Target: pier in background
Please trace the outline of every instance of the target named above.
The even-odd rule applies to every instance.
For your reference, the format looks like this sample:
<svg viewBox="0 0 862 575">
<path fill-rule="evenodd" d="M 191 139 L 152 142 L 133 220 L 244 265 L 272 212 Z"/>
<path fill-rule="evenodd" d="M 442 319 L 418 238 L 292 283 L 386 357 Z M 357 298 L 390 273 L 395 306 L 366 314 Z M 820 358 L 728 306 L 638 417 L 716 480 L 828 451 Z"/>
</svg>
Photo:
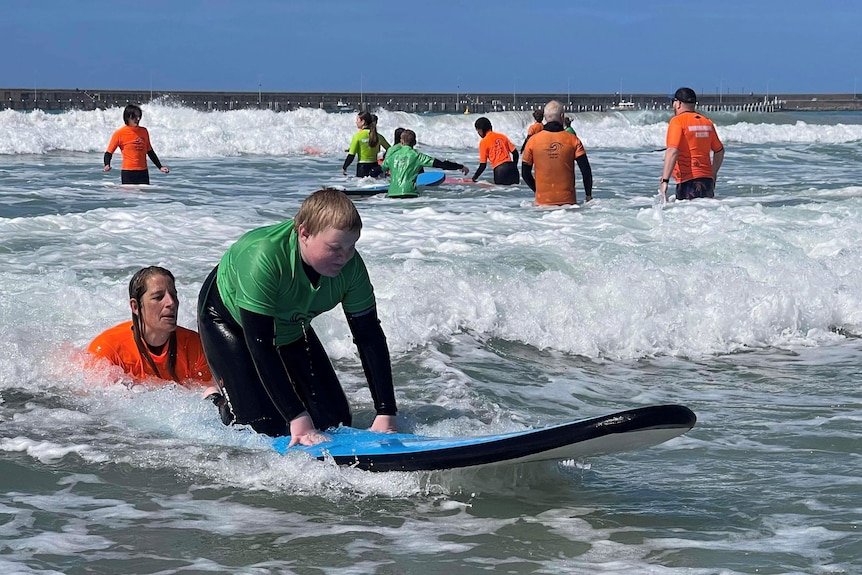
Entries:
<svg viewBox="0 0 862 575">
<path fill-rule="evenodd" d="M 44 89 L 0 89 L 0 108 L 24 111 L 41 110 L 49 112 L 121 108 L 131 103 L 146 104 L 154 102 L 185 107 L 203 111 L 224 111 L 246 109 L 265 109 L 278 112 L 306 108 L 317 108 L 332 112 L 351 112 L 380 109 L 418 113 L 463 113 L 480 114 L 499 111 L 529 111 L 543 107 L 549 100 L 556 99 L 564 104 L 567 112 L 654 110 L 669 110 L 671 101 L 666 94 L 563 94 L 555 93 L 531 94 L 386 93 L 259 92 L 191 92 L 187 91 Z M 770 112 L 783 110 L 808 111 L 843 110 L 862 110 L 862 99 L 855 94 L 717 94 L 701 93 L 699 97 L 698 109 L 705 111 L 737 111 Z"/>
</svg>

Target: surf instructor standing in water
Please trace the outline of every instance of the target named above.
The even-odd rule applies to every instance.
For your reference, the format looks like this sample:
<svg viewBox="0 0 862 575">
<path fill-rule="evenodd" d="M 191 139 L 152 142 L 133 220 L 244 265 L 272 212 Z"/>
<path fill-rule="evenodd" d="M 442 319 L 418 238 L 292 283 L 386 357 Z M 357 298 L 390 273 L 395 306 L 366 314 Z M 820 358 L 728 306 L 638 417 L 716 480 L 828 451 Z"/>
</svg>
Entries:
<svg viewBox="0 0 862 575">
<path fill-rule="evenodd" d="M 150 184 L 147 162 L 147 156 L 162 173 L 169 173 L 169 168 L 161 164 L 158 157 L 152 147 L 147 129 L 139 125 L 143 113 L 139 106 L 132 104 L 125 107 L 123 115 L 125 125 L 116 131 L 111 138 L 104 156 L 104 172 L 110 171 L 113 152 L 119 147 L 123 157 L 121 177 L 121 184 Z"/>
<path fill-rule="evenodd" d="M 330 361 L 311 324 L 313 318 L 341 304 L 358 350 L 377 414 L 371 426 L 372 431 L 395 432 L 396 406 L 388 346 L 377 315 L 376 301 L 365 264 L 355 249 L 363 225 L 358 212 L 348 197 L 338 190 L 322 189 L 305 199 L 294 219 L 247 232 L 229 248 L 201 287 L 198 308 L 198 327 L 209 367 L 224 396 L 220 411 L 224 424 L 248 424 L 257 432 L 274 436 L 291 435 L 291 444 L 313 445 L 328 439 L 318 431 L 352 423 L 349 405 Z"/>
<path fill-rule="evenodd" d="M 683 87 L 675 92 L 672 103 L 675 116 L 669 122 L 666 140 L 666 149 L 659 190 L 660 195 L 665 198 L 671 175 L 677 180 L 676 199 L 714 198 L 715 182 L 725 154 L 723 146 L 710 119 L 695 111 L 697 100 L 696 93 L 691 88 Z"/>
</svg>

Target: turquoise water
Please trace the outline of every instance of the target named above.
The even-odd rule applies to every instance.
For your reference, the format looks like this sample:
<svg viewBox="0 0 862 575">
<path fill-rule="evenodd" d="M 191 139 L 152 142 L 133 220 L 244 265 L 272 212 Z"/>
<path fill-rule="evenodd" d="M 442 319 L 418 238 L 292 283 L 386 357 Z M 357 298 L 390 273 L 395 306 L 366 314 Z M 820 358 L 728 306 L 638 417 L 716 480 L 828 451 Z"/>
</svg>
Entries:
<svg viewBox="0 0 862 575">
<path fill-rule="evenodd" d="M 245 230 L 293 216 L 305 195 L 323 185 L 349 185 L 340 170 L 354 117 L 314 111 L 205 113 L 159 106 L 143 108 L 154 146 L 171 174 L 151 173 L 153 187 L 118 186 L 119 173 L 101 173 L 101 154 L 122 110 L 47 115 L 0 112 L 0 330 L 5 346 L 0 373 L 0 572 L 20 574 L 204 573 L 279 574 L 451 573 L 848 574 L 862 571 L 862 464 L 859 453 L 862 302 L 862 114 L 715 115 L 727 152 L 716 199 L 660 206 L 655 199 L 667 114 L 576 114 L 573 124 L 584 141 L 596 176 L 595 200 L 587 206 L 552 210 L 533 207 L 528 189 L 446 184 L 416 200 L 358 199 L 365 227 L 358 247 L 370 269 L 392 354 L 402 431 L 444 436 L 500 433 L 661 403 L 681 403 L 698 413 L 698 425 L 686 435 L 653 448 L 580 461 L 435 472 L 374 474 L 313 461 L 300 454 L 278 455 L 258 435 L 222 426 L 211 405 L 183 388 L 128 389 L 104 373 L 84 372 L 79 354 L 95 334 L 127 317 L 126 288 L 131 272 L 144 265 L 163 264 L 178 276 L 181 325 L 194 328 L 194 306 L 200 285 L 225 248 Z M 427 116 L 381 112 L 380 129 L 387 137 L 398 125 L 416 130 L 422 151 L 475 168 L 477 139 L 470 116 Z M 347 390 L 359 426 L 372 420 L 371 399 L 342 313 L 338 309 L 314 321 Z M 520 145 L 530 114 L 490 114 L 493 125 Z"/>
</svg>

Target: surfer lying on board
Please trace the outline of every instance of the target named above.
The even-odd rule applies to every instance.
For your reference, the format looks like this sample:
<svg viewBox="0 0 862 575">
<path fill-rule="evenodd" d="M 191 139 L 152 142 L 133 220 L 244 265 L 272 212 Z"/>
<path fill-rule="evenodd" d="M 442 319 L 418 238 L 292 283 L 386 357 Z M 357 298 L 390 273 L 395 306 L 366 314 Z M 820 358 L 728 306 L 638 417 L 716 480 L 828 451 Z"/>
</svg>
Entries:
<svg viewBox="0 0 862 575">
<path fill-rule="evenodd" d="M 460 170 L 466 175 L 469 171 L 464 165 L 449 161 L 442 161 L 415 150 L 416 140 L 416 133 L 411 130 L 403 130 L 400 136 L 400 145 L 392 146 L 388 152 L 381 167 L 385 171 L 390 171 L 390 183 L 387 196 L 394 198 L 403 198 L 418 197 L 419 193 L 416 186 L 416 179 L 423 167 L 432 167 L 445 170 Z"/>
<path fill-rule="evenodd" d="M 473 182 L 477 181 L 486 168 L 486 163 L 490 160 L 494 173 L 494 183 L 500 185 L 513 185 L 519 183 L 519 175 L 517 170 L 518 152 L 508 137 L 500 133 L 493 132 L 490 120 L 485 117 L 480 117 L 474 124 L 475 128 L 481 139 L 479 145 L 480 164 L 472 177 Z"/>
<path fill-rule="evenodd" d="M 356 177 L 378 177 L 383 175 L 377 160 L 381 147 L 388 150 L 390 145 L 383 136 L 377 133 L 377 116 L 365 111 L 356 116 L 356 125 L 359 130 L 352 138 L 342 169 L 343 174 L 347 175 L 347 169 L 358 153 L 359 157 L 356 170 Z"/>
<path fill-rule="evenodd" d="M 227 402 L 220 409 L 224 424 L 249 424 L 255 431 L 273 436 L 291 435 L 290 444 L 314 445 L 328 439 L 318 431 L 351 423 L 351 412 L 347 400 L 326 352 L 311 325 L 312 318 L 341 304 L 357 348 L 377 414 L 370 429 L 379 432 L 396 432 L 396 407 L 389 351 L 378 317 L 375 297 L 365 264 L 355 249 L 363 223 L 354 205 L 343 192 L 332 189 L 317 190 L 304 201 L 294 219 L 247 232 L 230 247 L 202 285 L 198 306 L 198 325 L 209 366 Z"/>
<path fill-rule="evenodd" d="M 108 329 L 95 338 L 88 347 L 88 352 L 97 358 L 118 366 L 137 381 L 154 378 L 166 383 L 171 381 L 190 387 L 197 387 L 209 384 L 212 378 L 198 334 L 193 331 L 176 325 L 179 305 L 174 277 L 169 270 L 154 265 L 142 269 L 134 274 L 129 283 L 129 303 L 133 318 Z M 212 386 L 204 392 L 206 396 L 218 391 Z"/>
<path fill-rule="evenodd" d="M 123 156 L 121 178 L 121 184 L 150 184 L 147 162 L 147 156 L 162 173 L 169 173 L 169 168 L 162 165 L 151 145 L 147 129 L 139 125 L 143 113 L 139 106 L 131 104 L 125 107 L 123 116 L 125 124 L 113 134 L 103 158 L 105 172 L 110 171 L 113 152 L 119 147 Z"/>
</svg>

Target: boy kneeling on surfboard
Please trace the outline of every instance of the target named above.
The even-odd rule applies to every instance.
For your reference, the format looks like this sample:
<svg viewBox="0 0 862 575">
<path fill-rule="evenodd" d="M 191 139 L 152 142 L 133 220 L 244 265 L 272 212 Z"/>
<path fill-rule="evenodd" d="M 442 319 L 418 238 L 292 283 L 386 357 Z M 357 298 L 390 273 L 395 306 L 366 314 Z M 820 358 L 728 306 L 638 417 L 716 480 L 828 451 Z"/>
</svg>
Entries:
<svg viewBox="0 0 862 575">
<path fill-rule="evenodd" d="M 354 205 L 342 191 L 324 188 L 313 193 L 302 204 L 294 219 L 249 231 L 237 240 L 227 251 L 201 287 L 198 305 L 198 326 L 206 357 L 214 378 L 226 399 L 219 408 L 224 424 L 247 424 L 258 432 L 274 436 L 291 435 L 290 445 L 314 445 L 329 439 L 317 430 L 351 424 L 350 407 L 326 352 L 311 325 L 312 318 L 341 304 L 358 350 L 377 414 L 370 429 L 379 432 L 395 432 L 397 411 L 388 346 L 377 315 L 376 301 L 365 264 L 355 248 L 363 223 Z"/>
</svg>

